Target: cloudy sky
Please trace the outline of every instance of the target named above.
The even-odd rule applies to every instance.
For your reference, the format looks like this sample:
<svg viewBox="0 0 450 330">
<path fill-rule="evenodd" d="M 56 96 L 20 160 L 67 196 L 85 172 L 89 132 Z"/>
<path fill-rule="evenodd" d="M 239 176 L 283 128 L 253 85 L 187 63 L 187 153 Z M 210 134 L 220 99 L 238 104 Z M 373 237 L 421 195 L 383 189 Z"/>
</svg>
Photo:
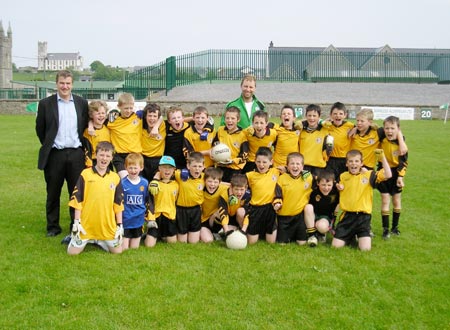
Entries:
<svg viewBox="0 0 450 330">
<path fill-rule="evenodd" d="M 337 47 L 380 47 L 388 43 L 392 48 L 450 48 L 450 0 L 258 0 L 224 0 L 220 1 L 204 0 L 129 0 L 125 1 L 103 0 L 87 0 L 67 1 L 45 0 L 35 1 L 11 0 L 2 2 L 0 15 L 5 33 L 10 23 L 13 33 L 13 61 L 18 67 L 30 65 L 37 66 L 37 41 L 48 41 L 48 52 L 79 52 L 84 58 L 85 68 L 94 61 L 99 60 L 107 65 L 126 67 L 157 64 L 169 56 L 175 56 L 210 49 L 266 49 L 271 41 L 278 47 L 312 46 L 325 47 L 331 44 Z"/>
</svg>

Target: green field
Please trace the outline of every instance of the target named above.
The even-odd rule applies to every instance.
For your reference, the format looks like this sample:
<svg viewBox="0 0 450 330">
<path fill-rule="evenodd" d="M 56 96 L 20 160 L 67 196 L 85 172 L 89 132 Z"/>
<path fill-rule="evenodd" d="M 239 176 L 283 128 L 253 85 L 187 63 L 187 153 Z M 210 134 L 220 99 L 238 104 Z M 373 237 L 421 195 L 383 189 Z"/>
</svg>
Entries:
<svg viewBox="0 0 450 330">
<path fill-rule="evenodd" d="M 373 226 L 375 234 L 372 251 L 364 253 L 354 248 L 332 250 L 328 244 L 312 249 L 307 247 L 271 245 L 261 242 L 242 251 L 232 251 L 225 248 L 222 242 L 206 245 L 159 244 L 153 249 L 142 248 L 113 256 L 91 246 L 80 256 L 70 257 L 60 243 L 61 237 L 45 238 L 45 189 L 43 173 L 37 170 L 38 140 L 34 133 L 34 116 L 4 116 L 0 117 L 0 145 L 2 152 L 0 163 L 0 215 L 1 223 L 0 240 L 1 258 L 0 329 L 303 329 L 450 329 L 450 265 L 449 258 L 450 208 L 449 204 L 450 182 L 450 124 L 445 125 L 440 121 L 403 121 L 402 127 L 410 152 L 400 227 L 402 234 L 387 241 L 381 240 L 381 224 L 379 206 L 379 194 L 375 192 Z M 65 206 L 69 197 L 65 192 L 62 196 L 63 211 L 61 222 L 68 232 L 69 217 Z"/>
</svg>

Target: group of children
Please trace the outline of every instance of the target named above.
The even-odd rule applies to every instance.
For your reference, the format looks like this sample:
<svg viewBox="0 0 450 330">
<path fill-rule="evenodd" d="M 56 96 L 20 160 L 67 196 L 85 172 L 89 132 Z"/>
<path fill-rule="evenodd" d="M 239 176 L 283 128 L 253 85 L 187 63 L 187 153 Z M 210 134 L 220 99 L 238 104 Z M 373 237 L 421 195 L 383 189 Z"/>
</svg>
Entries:
<svg viewBox="0 0 450 330">
<path fill-rule="evenodd" d="M 346 121 L 347 111 L 342 103 L 337 102 L 332 106 L 329 119 L 321 120 L 321 107 L 311 104 L 306 108 L 305 121 L 296 120 L 294 108 L 286 104 L 281 110 L 280 124 L 270 123 L 267 112 L 255 111 L 250 127 L 239 127 L 240 110 L 233 106 L 226 109 L 223 118 L 224 125 L 215 130 L 205 107 L 197 107 L 190 118 L 184 117 L 181 108 L 170 108 L 167 112 L 167 120 L 163 120 L 160 108 L 156 103 L 148 103 L 142 111 L 134 112 L 134 99 L 130 93 L 119 96 L 118 111 L 107 112 L 107 105 L 101 101 L 92 101 L 89 106 L 91 120 L 84 134 L 88 146 L 86 150 L 86 168 L 81 175 L 69 203 L 76 211 L 71 242 L 68 248 L 68 254 L 79 254 L 88 243 L 96 243 L 112 253 L 119 253 L 129 248 L 139 248 L 143 236 L 145 246 L 152 247 L 160 240 L 170 243 L 181 242 L 195 243 L 224 238 L 237 229 L 245 234 L 250 245 L 263 238 L 270 243 L 285 243 L 294 242 L 316 246 L 319 241 L 324 242 L 329 231 L 333 234 L 331 245 L 337 249 L 357 239 L 360 250 L 369 250 L 371 246 L 371 221 L 373 188 L 379 189 L 382 197 L 382 210 L 383 238 L 387 239 L 392 234 L 399 234 L 398 226 L 401 207 L 401 195 L 407 163 L 407 149 L 397 116 L 385 118 L 383 128 L 377 128 L 373 123 L 373 112 L 364 108 L 356 115 L 356 125 Z M 211 148 L 218 142 L 226 144 L 231 150 L 231 158 L 218 162 L 211 157 Z M 391 195 L 393 204 L 392 226 L 389 231 L 389 212 Z"/>
</svg>

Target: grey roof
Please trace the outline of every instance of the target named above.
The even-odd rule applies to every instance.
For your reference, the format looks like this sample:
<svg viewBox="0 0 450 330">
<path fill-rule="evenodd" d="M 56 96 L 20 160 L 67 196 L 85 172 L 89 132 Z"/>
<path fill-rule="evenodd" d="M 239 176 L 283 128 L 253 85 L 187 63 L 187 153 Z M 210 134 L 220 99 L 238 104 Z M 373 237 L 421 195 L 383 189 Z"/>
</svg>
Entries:
<svg viewBox="0 0 450 330">
<path fill-rule="evenodd" d="M 78 60 L 80 57 L 79 53 L 48 53 L 47 55 L 47 59 L 50 60 Z"/>
<path fill-rule="evenodd" d="M 450 54 L 450 49 L 439 49 L 433 48 L 435 49 L 425 48 L 393 48 L 391 49 L 397 53 L 419 53 L 446 54 Z M 272 47 L 268 50 L 277 51 L 304 51 L 319 52 L 323 51 L 329 47 Z M 349 47 L 335 47 L 338 51 L 345 52 L 362 52 L 375 53 L 379 50 L 389 45 L 385 45 L 380 47 L 365 48 Z"/>
</svg>

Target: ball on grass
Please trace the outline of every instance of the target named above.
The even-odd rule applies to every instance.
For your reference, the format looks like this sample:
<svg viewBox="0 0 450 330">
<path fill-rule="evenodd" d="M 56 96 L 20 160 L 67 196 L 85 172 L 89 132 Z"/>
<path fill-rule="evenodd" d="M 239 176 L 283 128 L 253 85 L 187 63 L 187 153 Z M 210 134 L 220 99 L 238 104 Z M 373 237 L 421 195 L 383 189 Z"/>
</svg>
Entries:
<svg viewBox="0 0 450 330">
<path fill-rule="evenodd" d="M 238 250 L 245 249 L 247 245 L 247 239 L 246 235 L 237 230 L 232 233 L 226 238 L 226 245 L 229 249 Z"/>
</svg>

